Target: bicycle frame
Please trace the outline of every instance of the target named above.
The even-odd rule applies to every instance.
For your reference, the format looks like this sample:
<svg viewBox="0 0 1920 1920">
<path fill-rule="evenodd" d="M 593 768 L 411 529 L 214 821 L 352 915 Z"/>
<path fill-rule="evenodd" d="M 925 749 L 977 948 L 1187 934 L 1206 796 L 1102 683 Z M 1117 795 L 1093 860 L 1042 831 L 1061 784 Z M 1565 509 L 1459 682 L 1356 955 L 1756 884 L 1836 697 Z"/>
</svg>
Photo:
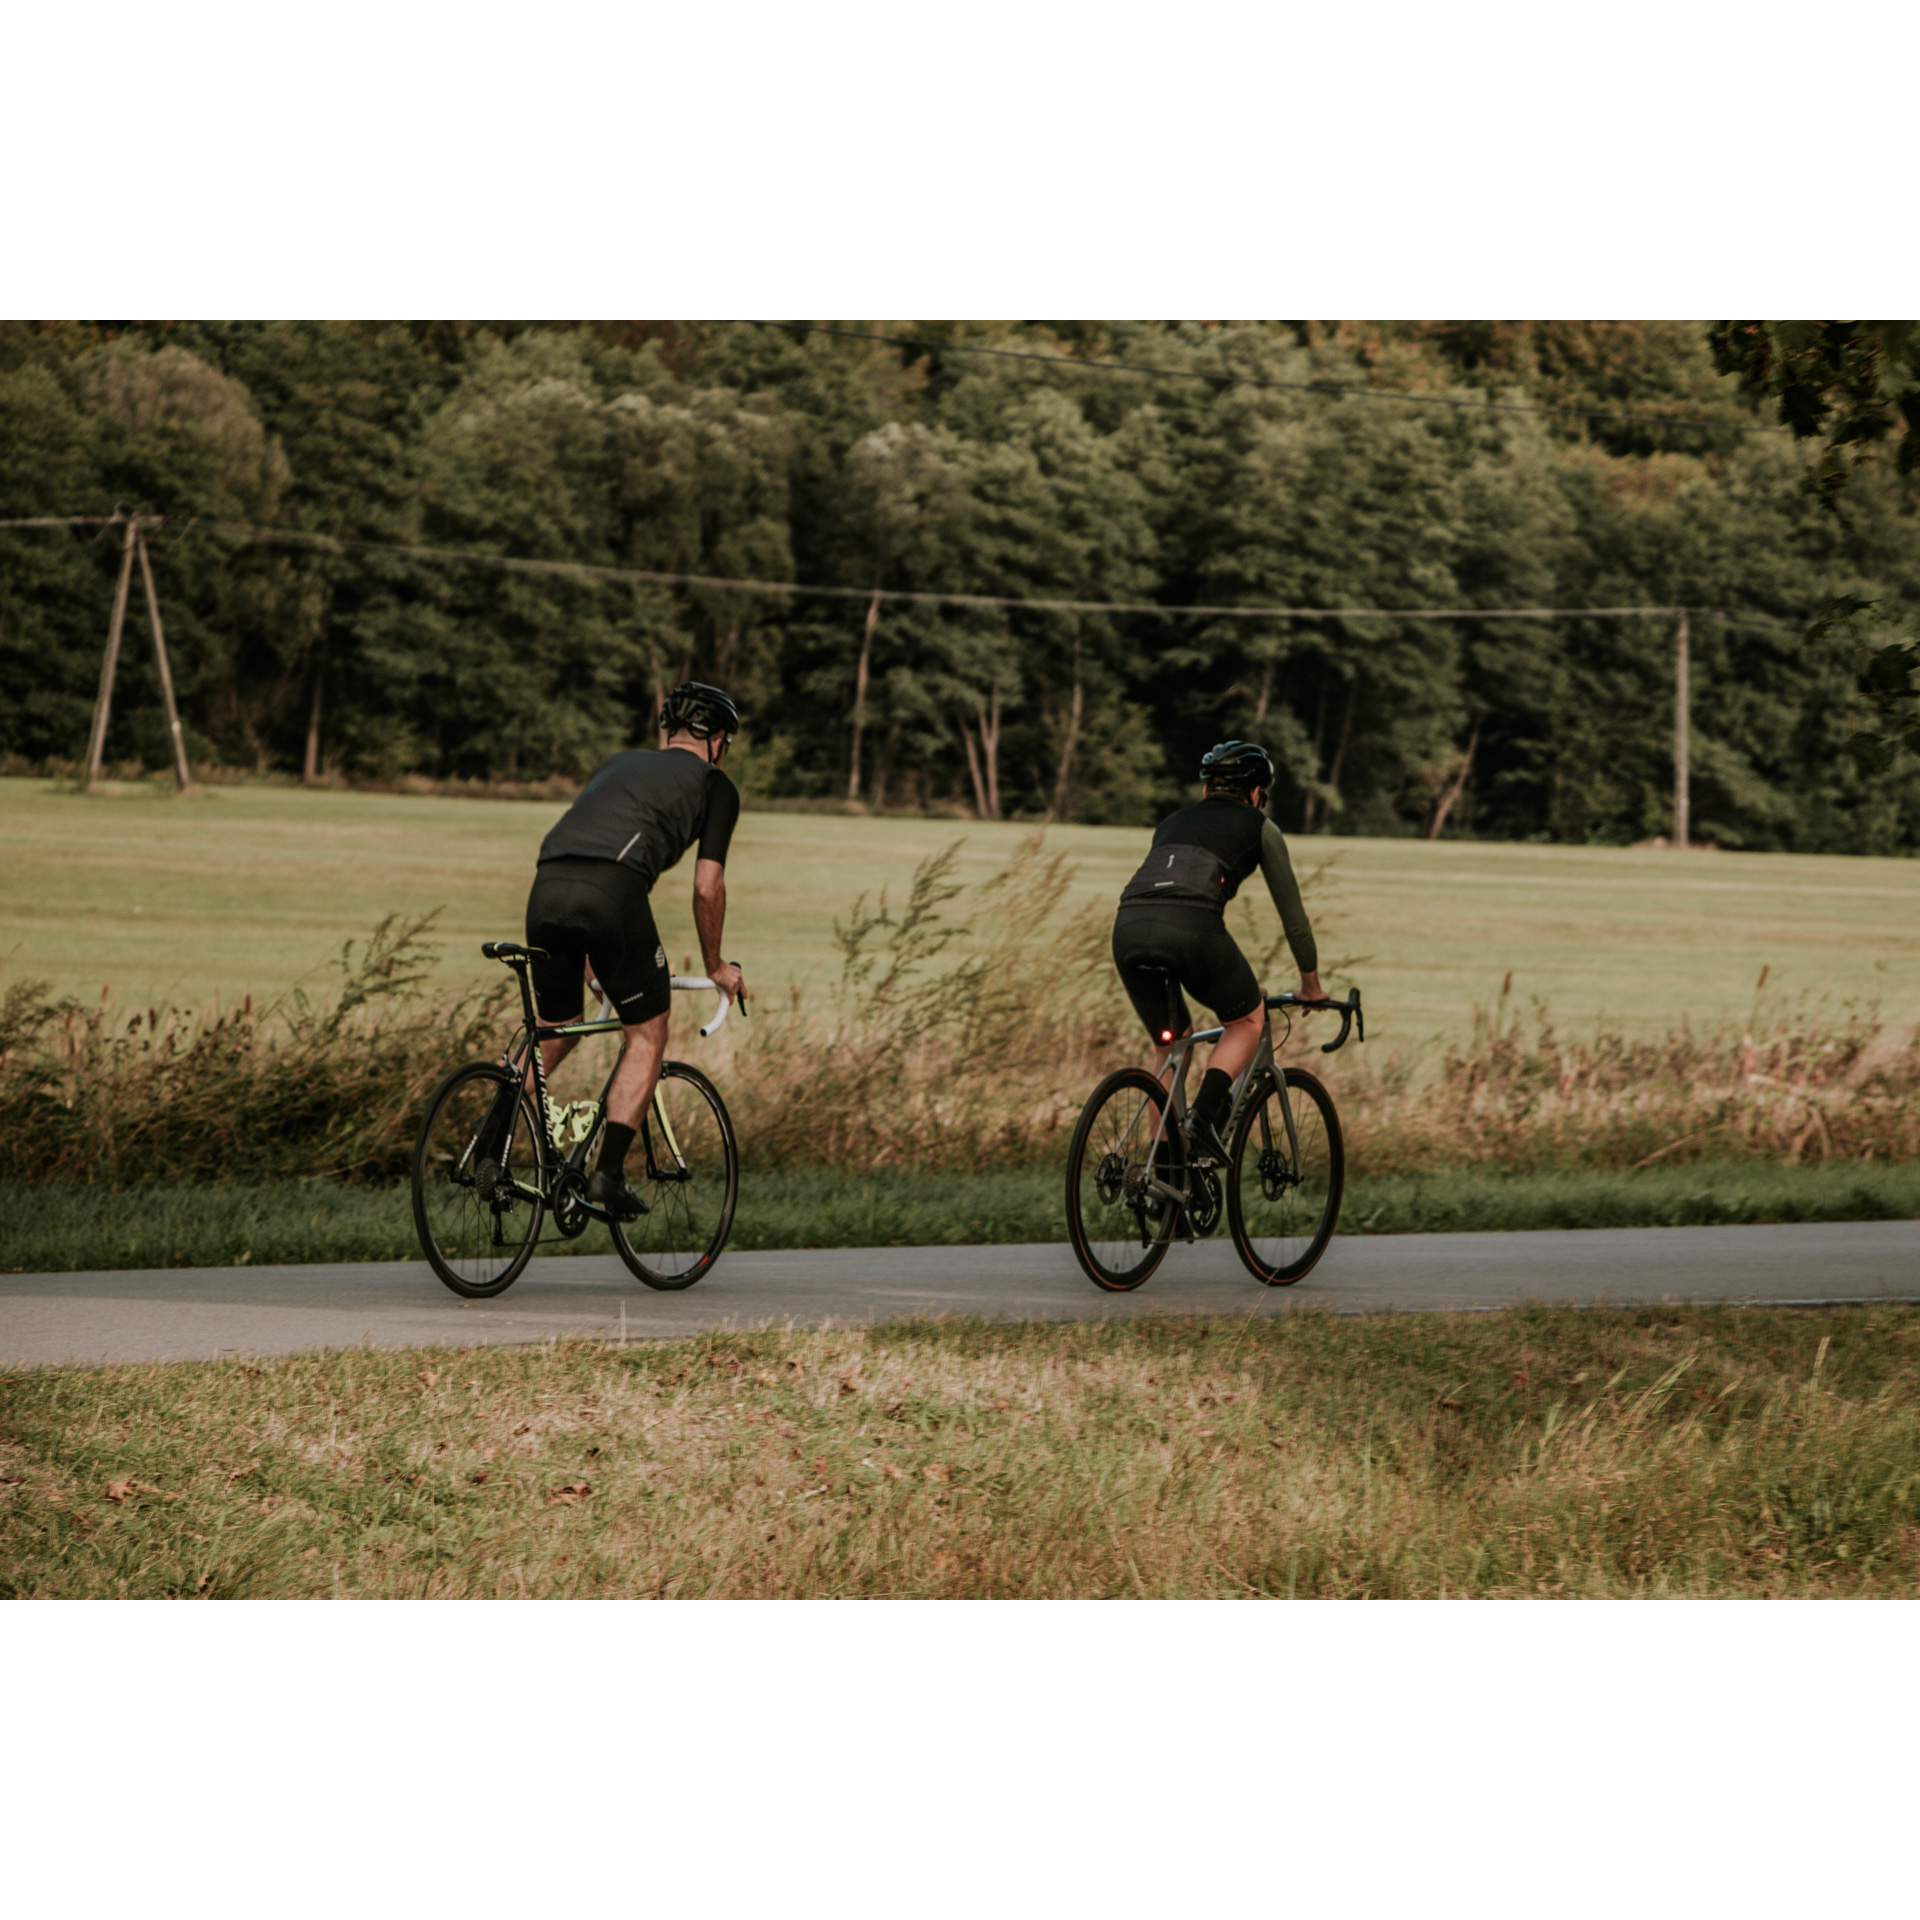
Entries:
<svg viewBox="0 0 1920 1920">
<path fill-rule="evenodd" d="M 513 1076 L 512 1095 L 517 1099 L 531 1073 L 543 1146 L 541 1165 L 547 1166 L 546 1147 L 558 1152 L 554 1131 L 554 1115 L 540 1043 L 551 1040 L 584 1038 L 604 1034 L 624 1034 L 624 1023 L 611 1013 L 611 1003 L 602 992 L 599 1017 L 551 1025 L 540 1024 L 533 1002 L 528 961 L 518 958 L 508 960 L 518 977 L 523 1004 L 523 1026 L 502 1055 L 502 1065 Z M 686 1163 L 656 1080 L 649 1109 L 674 1162 L 675 1173 L 662 1173 L 654 1165 L 652 1135 L 647 1136 L 649 1170 L 662 1179 L 687 1178 Z M 596 1121 L 559 1164 L 579 1168 L 606 1109 L 607 1098 L 627 1049 L 625 1040 L 594 1102 Z M 514 1177 L 511 1188 L 524 1199 L 552 1203 L 556 1181 L 547 1177 L 542 1188 L 531 1188 Z M 581 1198 L 577 1204 L 590 1217 L 609 1225 L 612 1216 Z M 673 979 L 676 988 L 711 984 Z"/>
<path fill-rule="evenodd" d="M 1225 1031 L 1222 1025 L 1203 1030 L 1192 1030 L 1170 1041 L 1156 1078 L 1169 1081 L 1169 1098 L 1159 1106 L 1159 1118 L 1145 1159 L 1149 1170 L 1159 1165 L 1158 1154 L 1169 1124 L 1183 1125 L 1189 1110 L 1185 1089 L 1186 1072 L 1193 1048 L 1199 1043 L 1217 1041 Z M 1276 1071 L 1272 1018 L 1263 1024 L 1260 1041 L 1253 1058 L 1232 1083 L 1229 1109 L 1220 1132 L 1230 1142 L 1249 1089 L 1258 1084 L 1261 1073 L 1271 1073 L 1287 1135 L 1289 1155 L 1297 1166 L 1300 1150 L 1292 1103 L 1284 1072 Z M 1351 989 L 1345 1002 L 1304 1002 L 1294 993 L 1263 995 L 1263 1004 L 1270 1013 L 1329 1008 L 1342 1014 L 1341 1033 L 1320 1050 L 1330 1053 L 1344 1045 L 1350 1029 L 1359 1021 L 1360 1038 L 1364 1039 L 1359 989 Z M 1176 1188 L 1149 1171 L 1145 1183 L 1148 1190 L 1185 1210 L 1192 1200 L 1192 1187 Z M 1130 1139 L 1148 1105 L 1146 1101 L 1121 1140 Z M 1282 1045 L 1291 1032 L 1290 1017 L 1281 1034 Z"/>
</svg>

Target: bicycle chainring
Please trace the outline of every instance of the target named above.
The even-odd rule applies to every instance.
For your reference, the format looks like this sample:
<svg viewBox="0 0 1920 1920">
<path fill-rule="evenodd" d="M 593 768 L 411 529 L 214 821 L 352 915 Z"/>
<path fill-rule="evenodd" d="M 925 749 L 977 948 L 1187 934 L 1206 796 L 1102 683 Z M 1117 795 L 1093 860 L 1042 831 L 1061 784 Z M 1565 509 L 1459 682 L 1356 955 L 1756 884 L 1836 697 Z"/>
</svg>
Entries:
<svg viewBox="0 0 1920 1920">
<path fill-rule="evenodd" d="M 585 1173 L 574 1165 L 564 1165 L 559 1170 L 554 1181 L 549 1205 L 552 1222 L 563 1238 L 576 1239 L 594 1219 L 585 1206 Z"/>
<path fill-rule="evenodd" d="M 1185 1210 L 1187 1222 L 1196 1237 L 1206 1237 L 1216 1228 L 1222 1215 L 1223 1197 L 1221 1184 L 1215 1171 L 1208 1167 L 1195 1166 L 1190 1169 L 1190 1196 Z"/>
</svg>

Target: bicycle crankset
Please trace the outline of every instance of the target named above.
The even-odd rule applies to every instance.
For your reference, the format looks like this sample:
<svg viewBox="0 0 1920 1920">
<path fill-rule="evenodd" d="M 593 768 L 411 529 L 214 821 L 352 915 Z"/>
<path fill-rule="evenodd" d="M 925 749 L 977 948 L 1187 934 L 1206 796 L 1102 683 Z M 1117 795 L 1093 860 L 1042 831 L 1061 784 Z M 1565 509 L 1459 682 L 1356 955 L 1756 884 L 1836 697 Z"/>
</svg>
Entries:
<svg viewBox="0 0 1920 1920">
<path fill-rule="evenodd" d="M 588 1207 L 585 1198 L 586 1175 L 582 1169 L 569 1164 L 561 1166 L 555 1177 L 549 1204 L 550 1214 L 557 1231 L 566 1239 L 577 1238 L 600 1214 Z"/>
<path fill-rule="evenodd" d="M 1223 1195 L 1219 1179 L 1213 1168 L 1196 1166 L 1190 1169 L 1190 1191 L 1185 1211 L 1188 1224 L 1197 1237 L 1206 1237 L 1216 1228 L 1222 1215 Z"/>
</svg>

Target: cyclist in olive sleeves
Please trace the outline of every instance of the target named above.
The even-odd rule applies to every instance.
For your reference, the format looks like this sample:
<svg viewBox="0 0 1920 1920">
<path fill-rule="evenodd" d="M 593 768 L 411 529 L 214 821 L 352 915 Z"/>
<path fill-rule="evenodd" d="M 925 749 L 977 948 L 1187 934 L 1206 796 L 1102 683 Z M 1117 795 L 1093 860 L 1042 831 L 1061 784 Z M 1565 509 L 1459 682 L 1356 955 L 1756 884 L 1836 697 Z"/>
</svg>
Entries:
<svg viewBox="0 0 1920 1920">
<path fill-rule="evenodd" d="M 1263 747 L 1229 740 L 1213 747 L 1200 762 L 1203 799 L 1172 814 L 1156 828 L 1152 852 L 1123 893 L 1112 936 L 1113 957 L 1134 1008 L 1161 1047 L 1160 1068 L 1164 1070 L 1171 1043 L 1192 1028 L 1182 987 L 1212 1009 L 1224 1028 L 1190 1112 L 1190 1145 L 1197 1158 L 1225 1163 L 1229 1155 L 1219 1132 L 1228 1115 L 1232 1082 L 1255 1056 L 1267 1016 L 1262 989 L 1225 923 L 1224 906 L 1258 867 L 1282 923 L 1306 999 L 1323 1000 L 1315 942 L 1281 832 L 1262 809 L 1274 779 L 1274 764 Z"/>
<path fill-rule="evenodd" d="M 540 1020 L 549 1025 L 578 1020 L 583 1010 L 583 970 L 589 965 L 623 1025 L 626 1042 L 609 1091 L 601 1157 L 586 1186 L 586 1199 L 626 1220 L 650 1210 L 625 1180 L 624 1161 L 659 1076 L 668 1032 L 672 974 L 649 904 L 652 885 L 697 842 L 692 908 L 707 974 L 730 999 L 746 1000 L 741 970 L 720 957 L 726 906 L 725 862 L 740 809 L 739 793 L 720 765 L 742 718 L 727 693 L 690 681 L 668 695 L 660 714 L 666 751 L 631 750 L 616 755 L 599 768 L 543 842 L 526 915 L 527 945 L 544 951 L 531 964 L 531 979 Z M 576 1043 L 570 1038 L 542 1042 L 542 1061 L 549 1076 Z"/>
</svg>

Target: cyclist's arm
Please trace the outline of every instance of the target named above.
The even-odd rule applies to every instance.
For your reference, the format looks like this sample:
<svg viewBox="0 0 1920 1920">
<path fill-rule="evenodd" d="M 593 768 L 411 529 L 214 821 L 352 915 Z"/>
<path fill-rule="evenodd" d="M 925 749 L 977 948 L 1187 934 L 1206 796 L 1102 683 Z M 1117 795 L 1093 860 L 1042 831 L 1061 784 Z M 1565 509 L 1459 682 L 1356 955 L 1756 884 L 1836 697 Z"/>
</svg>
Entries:
<svg viewBox="0 0 1920 1920">
<path fill-rule="evenodd" d="M 716 860 L 698 859 L 695 867 L 693 914 L 707 976 L 732 998 L 742 998 L 742 981 L 739 969 L 724 962 L 721 956 L 727 897 L 724 866 Z"/>
<path fill-rule="evenodd" d="M 721 956 L 727 897 L 724 866 L 739 813 L 739 794 L 725 774 L 715 769 L 708 780 L 707 803 L 695 865 L 694 888 L 694 916 L 707 975 L 731 998 L 745 1002 L 741 970 L 724 962 Z"/>
<path fill-rule="evenodd" d="M 1263 822 L 1259 857 L 1262 876 L 1281 920 L 1288 945 L 1301 976 L 1303 991 L 1311 997 L 1321 997 L 1317 973 L 1317 947 L 1284 839 L 1278 827 L 1269 819 Z"/>
</svg>

